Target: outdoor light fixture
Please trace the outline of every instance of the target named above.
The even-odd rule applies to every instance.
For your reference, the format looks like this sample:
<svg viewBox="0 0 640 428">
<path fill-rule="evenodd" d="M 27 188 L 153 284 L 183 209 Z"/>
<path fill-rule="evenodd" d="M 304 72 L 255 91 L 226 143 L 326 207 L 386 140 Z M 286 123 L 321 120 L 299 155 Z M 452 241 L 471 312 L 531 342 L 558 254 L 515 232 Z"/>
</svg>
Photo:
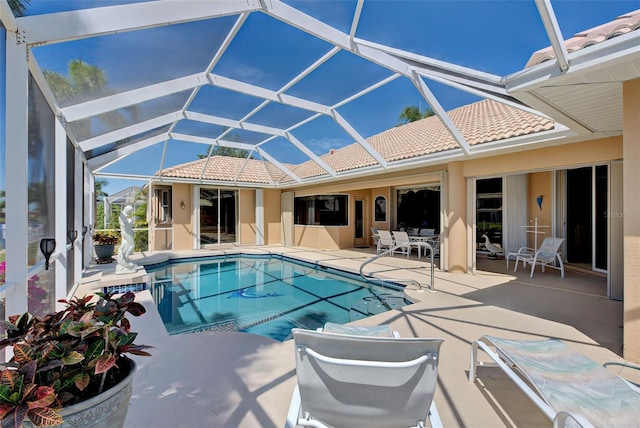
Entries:
<svg viewBox="0 0 640 428">
<path fill-rule="evenodd" d="M 183 201 L 181 201 L 180 205 L 181 209 L 185 209 L 185 202 Z"/>
<path fill-rule="evenodd" d="M 536 200 L 537 204 L 538 205 L 540 210 L 542 210 L 543 195 L 539 195 Z"/>
<path fill-rule="evenodd" d="M 52 238 L 43 238 L 40 242 L 40 249 L 45 258 L 45 269 L 48 270 L 49 266 L 49 262 L 50 258 L 54 251 L 56 246 L 56 241 Z"/>
<path fill-rule="evenodd" d="M 68 233 L 68 238 L 71 244 L 73 244 L 76 239 L 78 235 L 78 231 L 76 230 L 69 230 Z"/>
</svg>

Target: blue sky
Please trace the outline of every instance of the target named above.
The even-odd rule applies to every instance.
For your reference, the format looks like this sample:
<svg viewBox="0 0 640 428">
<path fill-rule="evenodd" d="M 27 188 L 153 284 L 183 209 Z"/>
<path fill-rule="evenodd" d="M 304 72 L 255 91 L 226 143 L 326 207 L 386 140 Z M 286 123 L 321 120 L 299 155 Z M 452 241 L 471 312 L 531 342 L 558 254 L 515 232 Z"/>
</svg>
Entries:
<svg viewBox="0 0 640 428">
<path fill-rule="evenodd" d="M 550 45 L 532 0 L 486 1 L 393 1 L 371 0 L 365 2 L 356 36 L 364 39 L 502 76 L 521 70 L 533 52 Z M 203 71 L 236 18 L 226 17 L 217 19 L 157 28 L 34 48 L 34 54 L 42 69 L 65 73 L 70 61 L 77 58 L 106 70 L 111 90 L 120 92 Z M 217 74 L 277 90 L 328 51 L 331 45 L 260 13 L 252 13 L 213 72 Z M 331 105 L 390 75 L 390 71 L 346 52 L 340 52 L 325 64 L 285 93 Z M 411 105 L 427 106 L 411 83 L 403 77 L 337 110 L 363 135 L 369 137 L 396 125 L 402 108 Z M 552 3 L 565 39 L 578 32 L 609 21 L 626 12 L 640 9 L 640 1 L 598 0 L 556 1 Z M 239 120 L 262 101 L 256 98 L 212 87 L 204 87 L 189 109 Z M 317 154 L 352 143 L 353 139 L 331 120 L 320 118 L 292 132 Z M 356 1 L 307 1 L 288 3 L 342 31 L 349 32 Z M 161 144 L 137 153 L 110 167 L 107 171 L 151 174 L 160 168 Z M 285 128 L 309 116 L 308 112 L 273 103 L 251 118 L 250 122 Z M 90 5 L 110 5 L 124 2 L 81 0 L 32 0 L 30 14 L 69 10 Z M 194 160 L 208 149 L 203 145 L 171 141 L 169 146 L 164 167 Z M 139 106 L 142 118 L 150 118 L 181 108 L 190 93 L 181 93 Z M 434 82 L 426 82 L 447 111 L 479 99 Z M 302 153 L 284 140 L 275 139 L 264 147 L 281 162 L 296 163 L 306 160 Z M 175 131 L 215 137 L 222 128 L 182 121 Z M 143 183 L 125 180 L 110 180 L 105 190 L 110 194 L 130 185 Z M 251 143 L 261 141 L 264 136 L 246 132 L 237 132 L 240 139 Z M 107 130 L 99 122 L 91 129 L 97 134 Z"/>
</svg>

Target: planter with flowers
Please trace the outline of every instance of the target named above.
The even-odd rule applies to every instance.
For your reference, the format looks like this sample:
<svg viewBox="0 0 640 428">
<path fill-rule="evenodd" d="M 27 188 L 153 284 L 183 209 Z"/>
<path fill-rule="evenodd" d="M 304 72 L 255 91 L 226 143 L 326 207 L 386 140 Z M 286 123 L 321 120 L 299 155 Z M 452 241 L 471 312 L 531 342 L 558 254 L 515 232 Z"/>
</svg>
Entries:
<svg viewBox="0 0 640 428">
<path fill-rule="evenodd" d="M 13 357 L 0 370 L 0 419 L 2 427 L 43 426 L 123 427 L 131 392 L 135 363 L 123 354 L 130 354 L 148 356 L 148 346 L 133 344 L 138 333 L 131 332 L 127 314 L 138 316 L 145 312 L 144 307 L 135 301 L 135 295 L 129 292 L 115 298 L 110 294 L 98 293 L 97 301 L 91 296 L 60 301 L 67 304 L 67 309 L 39 318 L 28 313 L 10 317 L 8 321 L 3 321 L 7 337 L 0 341 L 0 349 L 10 345 L 13 349 Z"/>
<path fill-rule="evenodd" d="M 94 247 L 98 263 L 109 263 L 113 261 L 112 257 L 114 253 L 115 245 L 119 239 L 119 237 L 109 232 L 96 232 L 93 236 Z"/>
</svg>

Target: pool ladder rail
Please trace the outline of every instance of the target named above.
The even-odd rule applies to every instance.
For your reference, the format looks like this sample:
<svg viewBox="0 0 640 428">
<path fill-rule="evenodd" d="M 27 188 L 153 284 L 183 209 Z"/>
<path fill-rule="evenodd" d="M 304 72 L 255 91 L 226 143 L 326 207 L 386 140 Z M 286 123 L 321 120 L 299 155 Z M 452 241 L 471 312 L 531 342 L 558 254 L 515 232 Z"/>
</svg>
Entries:
<svg viewBox="0 0 640 428">
<path fill-rule="evenodd" d="M 418 292 L 424 292 L 424 287 L 416 279 L 398 279 L 374 278 L 371 276 L 364 275 L 364 267 L 381 257 L 392 253 L 403 246 L 403 244 L 398 244 L 364 261 L 360 266 L 359 272 L 361 277 L 366 281 L 383 281 L 397 283 L 402 283 L 404 282 L 416 285 Z M 434 279 L 434 250 L 432 245 L 427 242 L 421 242 L 420 244 L 428 249 L 430 254 L 430 284 L 427 289 L 431 292 L 435 292 Z"/>
</svg>

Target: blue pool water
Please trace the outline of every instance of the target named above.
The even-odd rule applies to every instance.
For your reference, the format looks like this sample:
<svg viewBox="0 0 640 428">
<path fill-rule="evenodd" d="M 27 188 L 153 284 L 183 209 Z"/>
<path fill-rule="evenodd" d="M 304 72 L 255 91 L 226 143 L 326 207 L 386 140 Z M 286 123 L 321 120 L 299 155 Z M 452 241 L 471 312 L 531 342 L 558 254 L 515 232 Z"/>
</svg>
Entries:
<svg viewBox="0 0 640 428">
<path fill-rule="evenodd" d="M 183 260 L 160 265 L 146 267 L 150 278 L 149 287 L 168 332 L 174 334 L 205 330 L 226 330 L 247 332 L 262 335 L 282 341 L 290 338 L 290 330 L 295 327 L 313 329 L 323 326 L 325 322 L 345 323 L 406 305 L 401 285 L 377 284 L 359 280 L 357 276 L 326 268 L 317 268 L 311 264 L 303 264 L 280 256 L 264 256 L 238 255 L 240 256 Z"/>
</svg>

